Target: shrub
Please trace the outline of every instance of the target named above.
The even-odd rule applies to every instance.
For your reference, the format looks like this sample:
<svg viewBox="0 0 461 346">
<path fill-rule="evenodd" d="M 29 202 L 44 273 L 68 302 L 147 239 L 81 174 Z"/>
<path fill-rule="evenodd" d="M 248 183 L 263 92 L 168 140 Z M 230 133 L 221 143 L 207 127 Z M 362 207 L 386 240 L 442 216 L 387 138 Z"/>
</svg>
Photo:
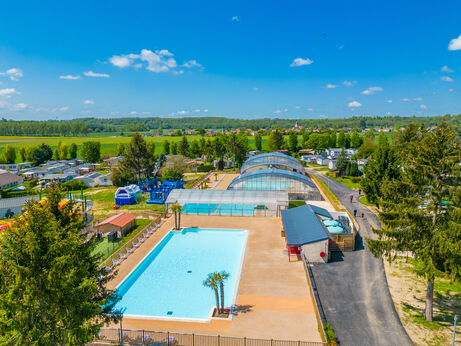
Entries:
<svg viewBox="0 0 461 346">
<path fill-rule="evenodd" d="M 86 186 L 85 182 L 78 180 L 73 179 L 66 182 L 61 184 L 61 185 L 64 189 L 68 189 L 71 191 L 77 191 L 83 189 L 81 188 L 86 188 Z"/>
<path fill-rule="evenodd" d="M 197 172 L 209 172 L 213 170 L 214 169 L 213 165 L 209 164 L 205 165 L 202 165 L 197 167 Z"/>
</svg>

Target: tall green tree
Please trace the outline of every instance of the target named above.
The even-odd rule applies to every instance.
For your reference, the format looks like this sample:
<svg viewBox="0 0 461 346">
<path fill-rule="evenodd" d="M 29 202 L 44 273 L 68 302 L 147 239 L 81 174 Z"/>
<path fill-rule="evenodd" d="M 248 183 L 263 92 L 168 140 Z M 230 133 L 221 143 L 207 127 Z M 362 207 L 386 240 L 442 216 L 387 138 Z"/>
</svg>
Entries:
<svg viewBox="0 0 461 346">
<path fill-rule="evenodd" d="M 10 145 L 8 143 L 3 150 L 1 154 L 1 159 L 4 163 L 11 164 L 15 163 L 17 155 L 16 154 L 16 149 Z"/>
<path fill-rule="evenodd" d="M 177 155 L 178 153 L 178 146 L 177 142 L 173 142 L 171 145 L 171 154 L 173 155 Z"/>
<path fill-rule="evenodd" d="M 256 150 L 257 150 L 261 151 L 262 149 L 262 138 L 260 134 L 258 133 L 256 133 L 254 137 L 255 146 Z"/>
<path fill-rule="evenodd" d="M 203 285 L 210 288 L 214 291 L 215 295 L 216 305 L 216 312 L 219 313 L 220 308 L 218 290 L 218 283 L 219 285 L 217 273 L 211 273 L 207 276 L 206 280 L 203 281 Z"/>
<path fill-rule="evenodd" d="M 59 148 L 59 156 L 61 160 L 67 160 L 68 158 L 68 149 L 66 144 L 64 143 L 60 143 Z"/>
<path fill-rule="evenodd" d="M 123 159 L 120 163 L 120 170 L 123 175 L 134 175 L 138 180 L 152 175 L 155 165 L 155 153 L 153 153 L 151 148 L 149 148 L 141 133 L 134 133 L 129 144 L 127 145 L 125 154 Z"/>
<path fill-rule="evenodd" d="M 221 303 L 221 313 L 225 312 L 224 311 L 224 303 L 225 299 L 224 292 L 224 283 L 229 279 L 230 275 L 229 273 L 225 271 L 220 271 L 222 272 L 217 273 L 216 277 L 220 287 Z"/>
<path fill-rule="evenodd" d="M 13 227 L 5 230 L 0 240 L 0 314 L 0 344 L 11 345 L 81 345 L 92 341 L 104 324 L 118 321 L 121 313 L 114 308 L 117 301 L 115 292 L 106 288 L 107 284 L 114 276 L 99 266 L 100 255 L 95 255 L 96 241 L 92 236 L 87 241 L 88 234 L 83 229 L 84 224 L 80 215 L 75 213 L 77 206 L 71 202 L 62 209 L 58 205 L 64 196 L 55 185 L 46 191 L 48 202 L 46 208 L 33 201 L 29 201 L 25 207 L 27 213 L 21 218 L 17 219 Z"/>
<path fill-rule="evenodd" d="M 70 158 L 72 159 L 76 159 L 77 157 L 78 148 L 76 144 L 75 143 L 71 143 L 69 150 Z"/>
<path fill-rule="evenodd" d="M 26 162 L 27 160 L 27 151 L 25 147 L 20 147 L 19 151 L 20 159 L 21 157 L 21 162 Z"/>
<path fill-rule="evenodd" d="M 377 145 L 374 139 L 368 137 L 358 149 L 357 156 L 359 158 L 363 158 L 367 159 L 374 153 L 377 148 Z"/>
<path fill-rule="evenodd" d="M 338 136 L 337 144 L 339 148 L 346 148 L 346 137 L 343 131 L 341 131 Z"/>
<path fill-rule="evenodd" d="M 276 151 L 282 148 L 284 140 L 283 141 L 283 136 L 280 130 L 278 129 L 276 129 L 270 133 L 268 140 L 268 145 L 270 150 L 272 151 Z"/>
<path fill-rule="evenodd" d="M 170 142 L 167 140 L 166 139 L 163 143 L 163 147 L 162 151 L 165 155 L 169 155 L 170 153 Z"/>
<path fill-rule="evenodd" d="M 337 159 L 336 168 L 337 171 L 339 172 L 340 176 L 344 176 L 346 173 L 347 168 L 349 163 L 349 161 L 344 149 L 340 152 L 340 153 Z"/>
<path fill-rule="evenodd" d="M 81 154 L 83 160 L 87 162 L 94 163 L 98 162 L 100 161 L 101 153 L 101 145 L 99 141 L 87 141 L 82 143 Z"/>
<path fill-rule="evenodd" d="M 298 134 L 294 131 L 290 131 L 288 141 L 288 149 L 292 152 L 297 152 L 298 144 Z"/>
<path fill-rule="evenodd" d="M 184 134 L 179 144 L 178 150 L 180 154 L 184 156 L 188 156 L 189 154 L 189 144 L 186 136 Z"/>
<path fill-rule="evenodd" d="M 432 132 L 420 129 L 419 140 L 407 143 L 410 148 L 405 159 L 401 163 L 401 175 L 399 179 L 386 181 L 382 188 L 380 220 L 383 226 L 380 230 L 374 230 L 379 239 L 368 239 L 369 250 L 375 255 L 383 257 L 391 261 L 395 259 L 399 251 L 409 251 L 420 264 L 416 270 L 417 274 L 425 278 L 427 282 L 424 317 L 428 322 L 433 320 L 433 298 L 434 284 L 437 274 L 442 273 L 457 281 L 461 281 L 461 253 L 460 249 L 461 229 L 461 176 L 460 172 L 461 150 L 455 131 L 443 123 Z"/>
<path fill-rule="evenodd" d="M 358 148 L 360 147 L 362 143 L 362 139 L 357 131 L 353 131 L 352 136 L 351 134 L 350 146 L 353 148 Z"/>
<path fill-rule="evenodd" d="M 246 158 L 248 150 L 248 143 L 247 136 L 243 134 L 230 133 L 225 139 L 226 145 L 226 150 L 228 155 L 232 160 L 234 169 L 236 162 L 240 165 Z"/>
<path fill-rule="evenodd" d="M 126 148 L 124 143 L 117 143 L 116 149 L 117 155 L 117 156 L 121 156 L 125 155 L 126 151 Z"/>
</svg>

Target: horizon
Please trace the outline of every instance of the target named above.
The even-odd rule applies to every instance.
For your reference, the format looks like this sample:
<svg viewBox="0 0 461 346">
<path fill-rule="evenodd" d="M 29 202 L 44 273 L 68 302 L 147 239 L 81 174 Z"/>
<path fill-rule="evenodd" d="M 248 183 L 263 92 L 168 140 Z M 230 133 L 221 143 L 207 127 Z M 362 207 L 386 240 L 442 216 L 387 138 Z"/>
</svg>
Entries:
<svg viewBox="0 0 461 346">
<path fill-rule="evenodd" d="M 461 3 L 449 3 L 435 7 L 429 1 L 404 3 L 394 1 L 383 4 L 370 4 L 362 0 L 347 4 L 336 0 L 332 3 L 278 2 L 264 2 L 220 4 L 206 0 L 200 5 L 185 3 L 166 3 L 143 1 L 134 6 L 118 1 L 107 4 L 84 0 L 75 5 L 52 0 L 33 4 L 6 3 L 0 17 L 0 116 L 13 120 L 72 120 L 80 118 L 146 118 L 221 117 L 246 120 L 267 118 L 274 119 L 338 119 L 356 116 L 432 116 L 461 113 L 460 77 L 461 71 L 461 32 L 457 23 L 457 15 L 461 10 Z"/>
</svg>

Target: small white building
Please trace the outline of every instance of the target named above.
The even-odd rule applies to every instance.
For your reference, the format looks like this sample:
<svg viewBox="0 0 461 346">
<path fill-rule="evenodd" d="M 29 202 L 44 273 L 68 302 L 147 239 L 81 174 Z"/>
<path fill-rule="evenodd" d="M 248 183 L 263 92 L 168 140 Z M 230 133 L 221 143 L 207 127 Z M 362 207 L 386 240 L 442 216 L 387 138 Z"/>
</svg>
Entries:
<svg viewBox="0 0 461 346">
<path fill-rule="evenodd" d="M 330 162 L 328 164 L 328 168 L 331 170 L 335 170 L 336 168 L 337 160 L 330 160 Z"/>
<path fill-rule="evenodd" d="M 85 175 L 76 177 L 75 180 L 83 181 L 86 185 L 87 187 L 108 186 L 112 186 L 111 173 L 104 174 L 98 173 L 91 173 Z"/>
<path fill-rule="evenodd" d="M 24 178 L 8 171 L 4 170 L 0 170 L 0 190 L 8 189 L 9 188 L 20 185 L 24 182 Z"/>
</svg>

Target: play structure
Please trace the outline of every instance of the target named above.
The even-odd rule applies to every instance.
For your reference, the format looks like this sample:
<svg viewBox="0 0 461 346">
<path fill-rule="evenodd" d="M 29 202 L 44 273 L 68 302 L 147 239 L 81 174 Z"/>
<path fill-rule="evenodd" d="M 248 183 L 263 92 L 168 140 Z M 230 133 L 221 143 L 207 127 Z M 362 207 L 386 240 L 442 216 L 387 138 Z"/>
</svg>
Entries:
<svg viewBox="0 0 461 346">
<path fill-rule="evenodd" d="M 175 181 L 166 180 L 162 183 L 157 186 L 157 182 L 155 178 L 155 184 L 151 185 L 149 190 L 150 198 L 146 203 L 151 204 L 164 204 L 168 196 L 173 189 L 183 189 L 183 179 Z"/>
<path fill-rule="evenodd" d="M 115 204 L 118 206 L 127 205 L 131 205 L 137 203 L 140 198 L 140 195 L 142 191 L 140 187 L 139 186 L 135 184 L 131 184 L 124 187 L 120 187 L 116 190 L 115 195 Z"/>
</svg>

